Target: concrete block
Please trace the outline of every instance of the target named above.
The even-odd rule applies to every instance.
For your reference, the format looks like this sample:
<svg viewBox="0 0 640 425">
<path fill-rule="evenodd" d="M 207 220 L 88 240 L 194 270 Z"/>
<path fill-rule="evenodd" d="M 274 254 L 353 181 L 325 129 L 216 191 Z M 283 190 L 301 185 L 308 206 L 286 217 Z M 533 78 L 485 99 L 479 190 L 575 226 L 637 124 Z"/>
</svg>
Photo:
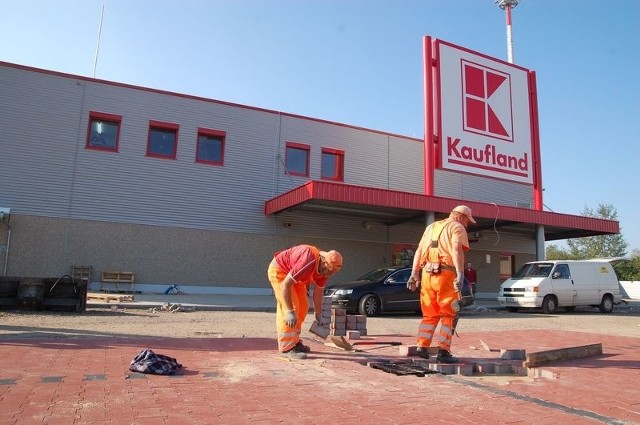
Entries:
<svg viewBox="0 0 640 425">
<path fill-rule="evenodd" d="M 461 365 L 456 365 L 456 370 L 457 374 L 464 376 L 472 376 L 474 371 L 474 364 L 459 364 Z"/>
<path fill-rule="evenodd" d="M 457 365 L 453 364 L 449 364 L 437 363 L 435 364 L 436 368 L 435 370 L 443 374 L 448 375 L 452 375 L 456 374 Z"/>
<path fill-rule="evenodd" d="M 361 334 L 357 331 L 347 329 L 346 335 L 348 339 L 353 340 L 351 339 L 355 340 L 360 339 Z"/>
<path fill-rule="evenodd" d="M 357 320 L 355 316 L 349 315 L 347 316 L 346 317 L 346 323 L 347 329 L 353 329 L 353 330 L 357 329 Z"/>
<path fill-rule="evenodd" d="M 513 365 L 509 364 L 496 363 L 494 367 L 495 367 L 495 374 L 500 375 L 509 375 L 513 374 L 512 366 Z"/>
<path fill-rule="evenodd" d="M 332 308 L 332 315 L 335 316 L 347 316 L 346 309 L 336 308 Z"/>
<path fill-rule="evenodd" d="M 343 329 L 330 329 L 330 335 L 337 336 L 346 336 L 346 329 L 342 328 Z"/>
<path fill-rule="evenodd" d="M 320 327 L 316 321 L 314 321 L 308 331 L 312 333 L 323 339 L 327 338 L 329 334 L 329 329 L 325 327 L 321 326 Z"/>
<path fill-rule="evenodd" d="M 501 359 L 506 360 L 525 360 L 526 358 L 526 350 L 522 349 L 501 349 L 500 351 L 501 355 Z"/>
<path fill-rule="evenodd" d="M 495 372 L 495 364 L 491 363 L 476 363 L 475 368 L 478 373 L 483 374 L 494 374 Z"/>
</svg>

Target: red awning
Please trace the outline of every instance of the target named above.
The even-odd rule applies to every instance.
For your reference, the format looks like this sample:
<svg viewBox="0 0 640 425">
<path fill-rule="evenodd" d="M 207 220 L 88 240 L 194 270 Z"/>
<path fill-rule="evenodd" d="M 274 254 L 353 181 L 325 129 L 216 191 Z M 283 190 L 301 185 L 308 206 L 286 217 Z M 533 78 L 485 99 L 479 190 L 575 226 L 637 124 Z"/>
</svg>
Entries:
<svg viewBox="0 0 640 425">
<path fill-rule="evenodd" d="M 433 211 L 438 219 L 447 215 L 456 205 L 463 204 L 468 205 L 472 210 L 477 223 L 468 227 L 469 232 L 477 232 L 490 229 L 505 228 L 511 231 L 535 234 L 535 225 L 543 225 L 545 230 L 545 241 L 620 233 L 618 221 L 550 212 L 456 199 L 430 196 L 420 194 L 321 181 L 310 181 L 304 184 L 265 202 L 265 215 L 271 215 L 286 211 L 303 211 L 349 215 L 380 221 L 388 225 L 395 225 L 407 222 L 425 222 L 427 212 Z"/>
</svg>

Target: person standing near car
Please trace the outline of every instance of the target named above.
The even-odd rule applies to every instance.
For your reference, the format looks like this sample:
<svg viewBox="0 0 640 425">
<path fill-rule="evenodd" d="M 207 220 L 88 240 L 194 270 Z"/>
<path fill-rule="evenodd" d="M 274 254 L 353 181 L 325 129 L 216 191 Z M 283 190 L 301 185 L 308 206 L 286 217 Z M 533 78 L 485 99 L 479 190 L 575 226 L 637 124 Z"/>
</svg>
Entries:
<svg viewBox="0 0 640 425">
<path fill-rule="evenodd" d="M 323 291 L 329 277 L 341 269 L 343 260 L 341 254 L 337 251 L 333 250 L 326 252 L 310 245 L 297 245 L 276 253 L 268 268 L 268 277 L 273 289 L 277 304 L 276 309 L 276 320 L 278 349 L 284 356 L 294 359 L 306 359 L 306 353 L 310 351 L 309 347 L 303 344 L 300 338 L 301 328 L 309 310 L 308 293 L 309 286 L 314 282 L 313 299 L 315 318 L 319 325 L 323 327 L 322 312 Z"/>
<path fill-rule="evenodd" d="M 444 363 L 455 363 L 459 360 L 452 356 L 450 350 L 454 328 L 454 322 L 458 313 L 454 301 L 458 303 L 464 280 L 464 252 L 470 248 L 466 228 L 469 223 L 476 223 L 468 206 L 460 205 L 452 210 L 448 218 L 432 223 L 426 228 L 420 241 L 414 257 L 411 276 L 407 284 L 408 289 L 414 291 L 420 286 L 420 298 L 422 317 L 417 336 L 417 356 L 429 359 L 428 350 L 437 327 L 440 323 L 439 335 L 437 339 L 439 348 L 436 361 Z"/>
<path fill-rule="evenodd" d="M 475 299 L 476 290 L 477 276 L 476 270 L 472 267 L 472 263 L 467 261 L 467 265 L 464 271 L 464 276 L 467 283 Z"/>
</svg>

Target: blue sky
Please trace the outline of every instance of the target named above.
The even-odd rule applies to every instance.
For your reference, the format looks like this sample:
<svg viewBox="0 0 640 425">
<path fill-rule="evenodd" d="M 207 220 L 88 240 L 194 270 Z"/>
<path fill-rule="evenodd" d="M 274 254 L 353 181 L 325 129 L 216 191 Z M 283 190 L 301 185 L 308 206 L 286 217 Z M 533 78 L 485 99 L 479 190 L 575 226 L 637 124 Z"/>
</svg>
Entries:
<svg viewBox="0 0 640 425">
<path fill-rule="evenodd" d="M 0 60 L 92 77 L 101 11 L 104 4 L 104 15 L 96 74 L 97 78 L 261 107 L 415 137 L 423 137 L 422 39 L 426 34 L 500 59 L 507 60 L 505 13 L 489 0 L 78 0 L 4 0 L 0 17 Z M 614 205 L 628 249 L 640 249 L 639 203 L 640 131 L 640 0 L 575 0 L 523 0 L 513 11 L 514 63 L 536 72 L 541 139 L 544 204 L 555 212 L 580 215 L 586 206 L 595 210 L 599 204 Z"/>
</svg>

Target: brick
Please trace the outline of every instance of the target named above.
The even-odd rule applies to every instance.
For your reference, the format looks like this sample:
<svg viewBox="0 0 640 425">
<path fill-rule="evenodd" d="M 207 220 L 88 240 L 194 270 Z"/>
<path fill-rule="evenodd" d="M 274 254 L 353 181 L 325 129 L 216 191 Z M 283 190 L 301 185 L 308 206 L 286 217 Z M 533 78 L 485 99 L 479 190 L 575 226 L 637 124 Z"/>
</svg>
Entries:
<svg viewBox="0 0 640 425">
<path fill-rule="evenodd" d="M 349 330 L 348 329 L 347 327 L 347 331 L 346 335 L 348 339 L 360 339 L 361 334 L 357 331 Z"/>
</svg>

